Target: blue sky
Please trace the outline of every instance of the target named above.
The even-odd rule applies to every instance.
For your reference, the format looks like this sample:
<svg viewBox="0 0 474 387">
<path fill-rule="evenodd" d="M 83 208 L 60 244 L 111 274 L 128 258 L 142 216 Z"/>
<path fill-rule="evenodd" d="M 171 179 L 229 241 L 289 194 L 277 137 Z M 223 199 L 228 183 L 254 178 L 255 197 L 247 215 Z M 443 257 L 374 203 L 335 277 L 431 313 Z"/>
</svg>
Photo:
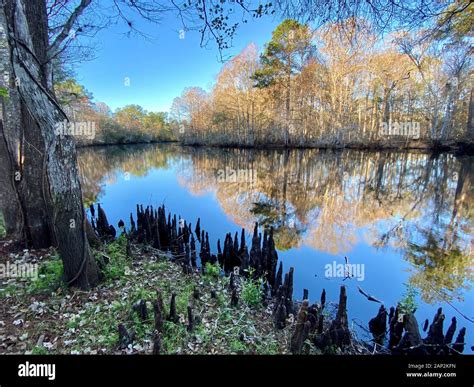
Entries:
<svg viewBox="0 0 474 387">
<path fill-rule="evenodd" d="M 180 39 L 179 32 L 182 27 L 175 14 L 165 14 L 160 25 L 150 25 L 136 18 L 136 27 L 156 37 L 153 42 L 140 36 L 123 36 L 127 29 L 122 25 L 102 30 L 93 41 L 97 46 L 96 59 L 76 65 L 74 69 L 78 80 L 82 84 L 93 94 L 95 102 L 99 101 L 107 103 L 113 110 L 128 104 L 139 104 L 149 111 L 169 111 L 174 97 L 179 96 L 185 87 L 198 86 L 208 90 L 222 66 L 219 60 L 217 45 L 212 41 L 204 48 L 200 48 L 200 34 L 194 31 L 186 32 L 184 39 Z M 261 49 L 271 37 L 271 33 L 280 22 L 271 15 L 257 20 L 250 18 L 247 24 L 241 24 L 233 41 L 233 47 L 224 53 L 228 55 L 238 54 L 244 47 L 253 42 Z M 130 86 L 125 86 L 125 78 L 129 78 Z"/>
</svg>

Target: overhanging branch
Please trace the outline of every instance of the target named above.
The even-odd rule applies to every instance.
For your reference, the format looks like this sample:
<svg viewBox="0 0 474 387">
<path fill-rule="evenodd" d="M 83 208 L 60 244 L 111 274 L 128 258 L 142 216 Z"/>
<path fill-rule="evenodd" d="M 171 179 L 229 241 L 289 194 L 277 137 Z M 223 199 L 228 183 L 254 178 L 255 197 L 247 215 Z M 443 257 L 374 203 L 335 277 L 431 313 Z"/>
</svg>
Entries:
<svg viewBox="0 0 474 387">
<path fill-rule="evenodd" d="M 59 34 L 55 39 L 53 43 L 49 46 L 48 51 L 48 57 L 53 58 L 59 51 L 62 44 L 68 37 L 72 28 L 77 20 L 83 12 L 90 4 L 92 0 L 81 0 L 81 2 L 73 12 L 68 19 L 62 28 L 61 32 Z"/>
</svg>

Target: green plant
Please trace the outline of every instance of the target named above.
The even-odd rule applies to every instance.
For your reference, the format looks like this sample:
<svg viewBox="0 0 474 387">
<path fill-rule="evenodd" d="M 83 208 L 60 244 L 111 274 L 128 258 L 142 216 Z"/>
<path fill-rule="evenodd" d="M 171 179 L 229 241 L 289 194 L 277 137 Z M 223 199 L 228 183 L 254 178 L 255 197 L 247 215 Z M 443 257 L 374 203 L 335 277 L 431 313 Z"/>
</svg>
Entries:
<svg viewBox="0 0 474 387">
<path fill-rule="evenodd" d="M 237 338 L 238 339 L 233 339 L 230 343 L 230 351 L 233 352 L 244 352 L 246 349 L 246 347 L 244 343 Z"/>
<path fill-rule="evenodd" d="M 258 345 L 256 345 L 255 351 L 256 349 L 256 353 L 264 355 L 271 355 L 278 354 L 279 351 L 277 342 L 272 339 L 268 340 L 261 341 Z"/>
<path fill-rule="evenodd" d="M 45 355 L 49 354 L 48 350 L 44 347 L 43 346 L 39 346 L 35 345 L 32 349 L 31 352 L 32 355 Z"/>
<path fill-rule="evenodd" d="M 47 293 L 66 286 L 63 280 L 63 264 L 61 259 L 57 256 L 53 256 L 51 260 L 41 263 L 38 272 L 38 277 L 34 279 L 30 283 L 27 288 L 27 292 L 33 294 L 43 293 Z"/>
<path fill-rule="evenodd" d="M 138 315 L 138 314 L 134 313 L 132 317 L 132 322 L 133 324 L 132 329 L 136 334 L 136 338 L 139 340 L 143 340 L 150 336 L 151 336 L 153 329 L 152 318 L 150 318 L 146 321 L 142 321 Z"/>
<path fill-rule="evenodd" d="M 0 214 L 0 238 L 1 238 L 5 237 L 6 233 L 5 225 L 4 223 L 4 219 L 2 214 Z M 1 92 L 1 87 L 0 90 Z"/>
<path fill-rule="evenodd" d="M 250 278 L 243 281 L 241 296 L 244 303 L 251 307 L 256 307 L 260 305 L 262 301 L 263 295 L 263 278 L 256 279 L 252 279 L 252 272 L 250 272 Z"/>
<path fill-rule="evenodd" d="M 131 303 L 132 305 L 137 302 L 141 300 L 145 301 L 154 301 L 156 297 L 156 291 L 147 289 L 141 286 L 140 286 L 132 290 L 130 297 Z"/>
<path fill-rule="evenodd" d="M 187 334 L 186 327 L 180 324 L 175 324 L 166 320 L 163 327 L 162 338 L 162 343 L 164 350 L 168 353 L 175 353 L 179 351 L 182 347 Z"/>
<path fill-rule="evenodd" d="M 107 280 L 113 280 L 118 279 L 125 276 L 129 263 L 126 252 L 126 248 L 127 242 L 126 236 L 122 234 L 115 240 L 107 246 L 107 256 L 110 258 L 109 262 L 105 265 L 104 271 L 104 275 Z"/>
<path fill-rule="evenodd" d="M 205 266 L 205 275 L 211 278 L 217 278 L 220 276 L 221 270 L 221 269 L 218 263 L 212 264 L 208 262 L 207 262 Z"/>
<path fill-rule="evenodd" d="M 4 100 L 8 100 L 9 96 L 8 90 L 6 88 L 2 87 L 0 87 L 0 97 L 6 99 Z"/>
<path fill-rule="evenodd" d="M 92 304 L 78 314 L 73 315 L 67 323 L 67 328 L 75 330 L 74 337 L 76 341 L 72 349 L 81 351 L 95 342 L 103 347 L 110 348 L 116 347 L 118 341 L 117 320 L 125 321 L 128 317 L 130 312 L 130 304 L 126 302 L 114 301 L 110 307 L 103 307 Z M 134 325 L 133 329 L 138 332 L 137 337 L 142 338 L 145 334 L 145 329 L 138 325 L 134 317 L 132 321 Z"/>
<path fill-rule="evenodd" d="M 187 312 L 187 308 L 189 301 L 192 296 L 194 288 L 194 284 L 192 283 L 185 283 L 182 288 L 176 296 L 176 309 L 178 314 L 186 314 Z"/>
<path fill-rule="evenodd" d="M 417 308 L 416 299 L 418 293 L 417 291 L 412 285 L 406 284 L 405 285 L 407 289 L 402 299 L 398 304 L 400 309 L 403 313 L 413 313 L 413 311 Z"/>
<path fill-rule="evenodd" d="M 17 284 L 13 283 L 5 286 L 5 287 L 0 289 L 0 300 L 1 298 L 10 297 L 16 295 L 18 296 L 21 291 L 20 287 Z"/>
</svg>

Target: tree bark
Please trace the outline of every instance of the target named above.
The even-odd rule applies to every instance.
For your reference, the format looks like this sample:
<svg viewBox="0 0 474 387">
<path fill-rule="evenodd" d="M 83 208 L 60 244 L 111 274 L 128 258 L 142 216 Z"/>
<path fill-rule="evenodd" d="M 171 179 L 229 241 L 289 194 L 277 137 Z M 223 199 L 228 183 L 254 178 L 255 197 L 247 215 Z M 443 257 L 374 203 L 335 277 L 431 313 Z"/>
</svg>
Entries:
<svg viewBox="0 0 474 387">
<path fill-rule="evenodd" d="M 17 198 L 15 178 L 21 176 L 14 171 L 19 171 L 19 153 L 9 148 L 9 143 L 14 141 L 11 140 L 12 134 L 18 132 L 15 130 L 11 130 L 12 126 L 9 122 L 13 121 L 14 115 L 6 116 L 7 109 L 11 112 L 15 100 L 11 92 L 7 97 L 0 97 L 0 184 L 1 188 L 0 193 L 0 207 L 4 220 L 7 236 L 16 239 L 22 239 L 22 220 L 21 209 Z M 0 9 L 0 72 L 3 76 L 0 77 L 0 88 L 5 91 L 9 90 L 12 81 L 9 57 L 9 47 L 7 38 L 6 19 L 3 9 Z"/>
<path fill-rule="evenodd" d="M 468 118 L 467 127 L 467 131 L 470 142 L 474 141 L 474 96 L 473 98 L 474 91 L 474 87 L 471 87 L 469 105 Z"/>
<path fill-rule="evenodd" d="M 58 123 L 68 120 L 55 98 L 52 88 L 52 72 L 48 52 L 48 29 L 46 5 L 44 0 L 7 0 L 4 9 L 7 23 L 2 26 L 8 31 L 8 44 L 11 55 L 10 64 L 16 88 L 12 89 L 13 94 L 18 93 L 21 112 L 20 120 L 25 140 L 32 139 L 24 148 L 21 162 L 29 166 L 23 178 L 24 190 L 18 189 L 21 205 L 25 209 L 23 221 L 35 248 L 39 244 L 34 241 L 39 237 L 44 238 L 43 245 L 49 245 L 54 242 L 63 261 L 65 279 L 68 284 L 86 289 L 98 282 L 98 271 L 87 240 L 81 188 L 78 175 L 75 145 L 72 136 L 58 136 L 55 132 Z M 10 141 L 8 148 L 10 156 L 15 146 Z M 16 115 L 17 111 L 8 111 L 8 105 L 5 114 Z M 31 208 L 32 203 L 39 203 L 39 207 Z"/>
</svg>

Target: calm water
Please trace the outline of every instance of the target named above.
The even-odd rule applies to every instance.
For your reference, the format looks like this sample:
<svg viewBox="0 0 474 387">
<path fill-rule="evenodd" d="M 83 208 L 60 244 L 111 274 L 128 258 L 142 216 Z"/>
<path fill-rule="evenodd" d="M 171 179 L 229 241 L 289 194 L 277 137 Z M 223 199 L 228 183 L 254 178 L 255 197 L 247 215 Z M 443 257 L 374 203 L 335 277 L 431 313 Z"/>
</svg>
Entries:
<svg viewBox="0 0 474 387">
<path fill-rule="evenodd" d="M 308 289 L 311 302 L 318 300 L 322 289 L 326 288 L 328 300 L 337 302 L 341 283 L 348 287 L 348 314 L 361 338 L 367 336 L 356 324 L 367 326 L 368 320 L 376 315 L 379 304 L 369 301 L 358 291 L 358 287 L 382 301 L 388 307 L 393 306 L 403 298 L 409 288 L 416 288 L 417 317 L 421 326 L 427 317 L 431 321 L 436 309 L 441 305 L 446 316 L 445 329 L 454 315 L 458 318 L 458 327 L 467 326 L 467 353 L 474 344 L 474 324 L 465 319 L 462 314 L 474 320 L 474 266 L 473 250 L 474 238 L 474 158 L 445 154 L 435 157 L 418 153 L 387 153 L 351 151 L 336 152 L 315 150 L 237 150 L 181 147 L 176 145 L 85 148 L 78 153 L 86 204 L 99 201 L 103 205 L 111 222 L 116 224 L 122 217 L 126 222 L 137 203 L 161 205 L 195 225 L 197 218 L 201 217 L 201 227 L 210 233 L 211 248 L 215 251 L 217 239 L 244 227 L 250 237 L 255 221 L 275 227 L 277 247 L 286 271 L 290 266 L 295 267 L 295 298 L 301 299 L 304 287 Z M 345 255 L 356 270 L 353 278 L 336 277 L 326 267 L 345 264 Z"/>
</svg>

